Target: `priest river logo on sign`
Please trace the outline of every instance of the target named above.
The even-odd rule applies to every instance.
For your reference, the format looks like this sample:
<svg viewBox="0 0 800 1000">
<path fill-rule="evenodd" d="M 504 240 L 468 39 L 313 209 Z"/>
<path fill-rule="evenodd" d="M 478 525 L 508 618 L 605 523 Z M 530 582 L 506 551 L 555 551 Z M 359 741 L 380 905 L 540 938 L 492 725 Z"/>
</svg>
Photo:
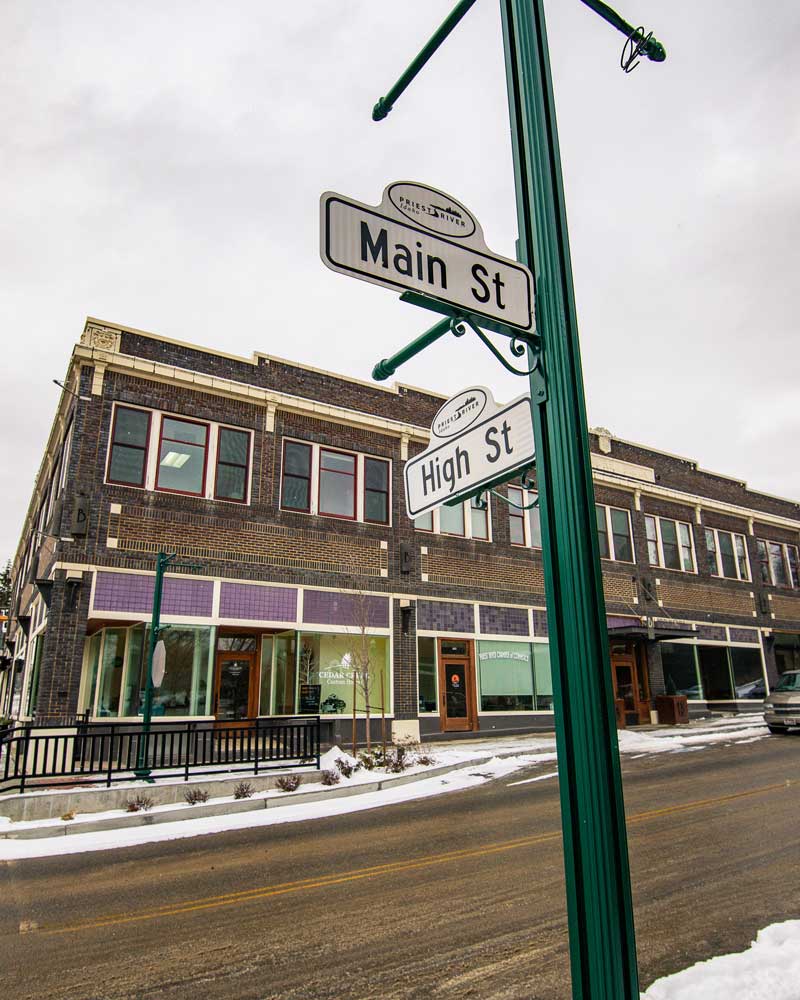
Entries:
<svg viewBox="0 0 800 1000">
<path fill-rule="evenodd" d="M 494 321 L 524 331 L 533 331 L 533 277 L 528 269 L 516 261 L 499 256 L 487 248 L 480 225 L 466 207 L 450 195 L 422 184 L 403 181 L 388 185 L 378 206 L 370 206 L 331 191 L 321 195 L 320 235 L 322 261 L 334 271 L 401 292 L 408 291 L 419 293 L 489 322 Z"/>
</svg>

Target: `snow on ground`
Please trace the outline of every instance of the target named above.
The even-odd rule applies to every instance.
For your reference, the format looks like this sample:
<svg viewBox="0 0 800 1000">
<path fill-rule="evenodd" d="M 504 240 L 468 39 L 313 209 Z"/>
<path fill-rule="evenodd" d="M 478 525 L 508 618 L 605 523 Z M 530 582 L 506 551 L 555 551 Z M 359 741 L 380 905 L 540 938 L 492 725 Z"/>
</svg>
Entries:
<svg viewBox="0 0 800 1000">
<path fill-rule="evenodd" d="M 642 1000 L 800 1000 L 800 919 L 774 924 L 758 932 L 756 939 L 747 951 L 717 957 L 696 964 L 676 974 L 657 980 L 642 996 Z"/>
<path fill-rule="evenodd" d="M 63 836 L 63 820 L 55 819 L 13 824 L 6 817 L 0 817 L 0 833 L 32 826 L 57 829 L 60 835 L 28 840 L 0 839 L 0 861 L 109 849 L 210 834 L 217 832 L 329 817 L 428 797 L 467 788 L 510 775 L 521 769 L 556 762 L 555 739 L 547 736 L 524 736 L 484 740 L 467 740 L 433 745 L 425 749 L 439 765 L 475 764 L 467 768 L 395 786 L 383 771 L 359 769 L 333 787 L 346 788 L 385 779 L 384 790 L 322 801 L 302 802 L 300 793 L 287 793 L 278 790 L 256 793 L 254 799 L 287 800 L 291 794 L 297 794 L 299 803 L 216 817 L 192 818 L 190 805 L 185 807 L 186 819 L 125 829 Z M 620 752 L 636 758 L 659 753 L 694 752 L 719 743 L 749 742 L 769 736 L 760 715 L 710 720 L 677 728 L 618 732 Z M 354 764 L 354 758 L 336 746 L 321 757 L 321 769 L 335 770 L 337 758 Z M 122 809 L 81 815 L 75 819 L 106 819 L 124 815 Z M 555 770 L 509 784 L 527 784 L 558 776 Z M 302 792 L 329 792 L 320 782 L 303 782 Z M 428 768 L 415 763 L 404 774 L 423 774 Z M 152 814 L 176 808 L 172 805 L 154 806 Z M 208 800 L 221 803 L 234 800 L 229 798 Z"/>
</svg>

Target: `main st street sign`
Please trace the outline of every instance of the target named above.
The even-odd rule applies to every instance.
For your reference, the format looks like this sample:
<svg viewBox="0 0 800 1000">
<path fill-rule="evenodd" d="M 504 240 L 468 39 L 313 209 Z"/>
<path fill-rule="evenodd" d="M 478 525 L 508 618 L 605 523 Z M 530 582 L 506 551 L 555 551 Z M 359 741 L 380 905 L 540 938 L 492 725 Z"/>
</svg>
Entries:
<svg viewBox="0 0 800 1000">
<path fill-rule="evenodd" d="M 450 195 L 425 185 L 409 182 L 395 182 L 385 188 L 381 204 L 375 208 L 330 191 L 321 195 L 321 258 L 331 270 L 392 289 L 419 293 L 483 319 L 528 332 L 533 330 L 533 279 L 529 270 L 518 262 L 496 255 L 486 246 L 480 224 L 464 206 Z"/>
<path fill-rule="evenodd" d="M 510 478 L 533 463 L 535 448 L 529 396 L 525 395 L 503 406 L 496 404 L 489 389 L 475 386 L 459 393 L 446 402 L 437 413 L 432 424 L 432 440 L 427 449 L 407 462 L 404 470 L 408 516 L 413 519 L 445 503 L 451 504 L 463 500 Z"/>
</svg>

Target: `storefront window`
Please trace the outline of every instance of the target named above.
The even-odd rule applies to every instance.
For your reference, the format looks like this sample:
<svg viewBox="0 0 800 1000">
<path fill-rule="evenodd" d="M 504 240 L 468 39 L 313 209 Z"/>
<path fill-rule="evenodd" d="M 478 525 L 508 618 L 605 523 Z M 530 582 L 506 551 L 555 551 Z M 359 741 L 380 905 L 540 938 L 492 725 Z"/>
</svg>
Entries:
<svg viewBox="0 0 800 1000">
<path fill-rule="evenodd" d="M 173 626 L 164 630 L 161 636 L 166 648 L 166 665 L 163 683 L 153 691 L 152 717 L 167 716 L 207 715 L 210 710 L 209 701 L 213 663 L 213 628 Z M 128 629 L 105 629 L 90 641 L 102 641 L 102 655 L 100 664 L 97 715 L 105 717 L 134 716 L 142 713 L 150 629 L 139 626 Z M 94 674 L 93 651 L 90 644 L 89 671 Z M 125 659 L 126 644 L 128 649 L 127 664 Z"/>
<path fill-rule="evenodd" d="M 35 637 L 34 642 L 35 643 L 33 657 L 32 675 L 31 680 L 28 701 L 27 715 L 32 716 L 35 711 L 39 685 L 41 662 L 44 644 L 45 633 L 43 632 Z"/>
<path fill-rule="evenodd" d="M 531 711 L 534 707 L 533 669 L 530 644 L 487 641 L 478 641 L 477 646 L 477 661 L 482 712 Z"/>
<path fill-rule="evenodd" d="M 437 712 L 437 675 L 436 652 L 436 640 L 431 637 L 418 637 L 418 686 L 419 712 Z"/>
<path fill-rule="evenodd" d="M 380 714 L 382 701 L 385 713 L 391 713 L 391 699 L 388 669 L 389 663 L 389 638 L 380 636 L 363 636 L 359 633 L 349 634 L 336 634 L 302 635 L 302 642 L 306 645 L 312 639 L 318 652 L 318 664 L 315 682 L 321 685 L 320 708 L 321 714 L 353 714 L 353 674 L 356 670 L 356 712 L 364 712 L 367 694 L 372 714 Z"/>
<path fill-rule="evenodd" d="M 295 632 L 288 634 L 276 635 L 274 639 L 274 696 L 273 715 L 293 715 L 295 708 L 297 639 Z"/>
<path fill-rule="evenodd" d="M 89 640 L 89 647 L 87 669 L 84 678 L 84 683 L 79 701 L 81 711 L 93 711 L 96 686 L 99 668 L 99 662 L 103 632 L 97 632 Z"/>
<path fill-rule="evenodd" d="M 265 715 L 270 714 L 272 674 L 273 644 L 273 637 L 269 635 L 263 635 L 261 642 L 261 663 L 260 686 L 260 714 Z"/>
<path fill-rule="evenodd" d="M 792 633 L 776 633 L 774 635 L 774 651 L 776 667 L 779 675 L 792 670 L 800 670 L 800 635 Z"/>
<path fill-rule="evenodd" d="M 103 644 L 101 681 L 96 710 L 97 716 L 118 716 L 122 686 L 127 629 L 106 629 Z"/>
<path fill-rule="evenodd" d="M 702 696 L 699 684 L 695 660 L 695 649 L 694 645 L 664 642 L 660 644 L 666 694 L 671 695 L 683 695 L 690 699 L 698 699 Z"/>
<path fill-rule="evenodd" d="M 766 687 L 760 650 L 756 648 L 731 647 L 729 650 L 735 690 L 736 699 L 763 699 L 766 694 Z"/>
<path fill-rule="evenodd" d="M 703 692 L 705 700 L 731 700 L 733 695 L 728 657 L 728 649 L 723 646 L 697 646 L 698 662 Z"/>
<path fill-rule="evenodd" d="M 536 701 L 536 709 L 540 711 L 552 711 L 553 705 L 553 695 L 551 665 L 549 649 L 549 643 L 532 643 L 532 648 L 534 660 L 534 666 Z"/>
</svg>

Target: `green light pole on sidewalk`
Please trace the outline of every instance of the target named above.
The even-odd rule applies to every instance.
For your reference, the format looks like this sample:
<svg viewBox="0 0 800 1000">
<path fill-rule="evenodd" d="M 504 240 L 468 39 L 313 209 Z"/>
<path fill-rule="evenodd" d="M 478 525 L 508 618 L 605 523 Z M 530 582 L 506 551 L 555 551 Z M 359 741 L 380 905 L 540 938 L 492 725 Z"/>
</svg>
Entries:
<svg viewBox="0 0 800 1000">
<path fill-rule="evenodd" d="M 530 382 L 543 541 L 543 558 L 553 676 L 573 997 L 577 1000 L 638 1000 L 639 988 L 623 799 L 611 686 L 605 607 L 594 513 L 594 497 L 573 284 L 543 0 L 500 0 L 513 146 L 519 237 L 518 258 L 534 271 L 538 357 L 528 341 L 532 372 Z M 641 55 L 660 63 L 666 56 L 661 44 L 640 28 L 633 28 L 600 0 L 582 0 L 628 38 L 627 54 L 623 51 L 622 68 L 630 72 Z M 379 121 L 476 0 L 462 0 L 413 63 L 372 112 Z M 376 365 L 375 378 L 386 378 L 397 366 L 455 327 L 445 319 L 391 358 Z"/>
</svg>

